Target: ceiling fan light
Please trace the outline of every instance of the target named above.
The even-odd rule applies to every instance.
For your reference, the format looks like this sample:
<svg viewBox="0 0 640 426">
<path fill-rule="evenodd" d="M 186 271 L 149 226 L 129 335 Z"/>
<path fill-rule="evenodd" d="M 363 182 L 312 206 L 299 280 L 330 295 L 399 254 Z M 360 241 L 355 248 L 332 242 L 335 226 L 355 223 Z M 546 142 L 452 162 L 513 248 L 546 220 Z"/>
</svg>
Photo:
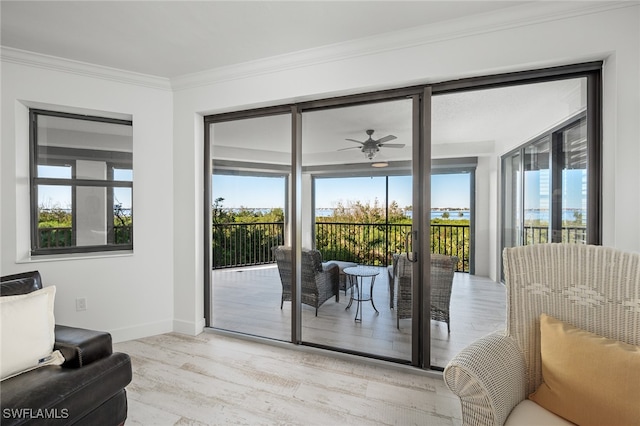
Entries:
<svg viewBox="0 0 640 426">
<path fill-rule="evenodd" d="M 389 165 L 389 163 L 385 161 L 383 161 L 379 162 L 371 163 L 371 166 L 377 168 L 381 168 L 388 167 Z"/>
<path fill-rule="evenodd" d="M 363 148 L 362 151 L 367 159 L 372 160 L 376 155 L 379 150 L 380 149 L 370 148 Z"/>
</svg>

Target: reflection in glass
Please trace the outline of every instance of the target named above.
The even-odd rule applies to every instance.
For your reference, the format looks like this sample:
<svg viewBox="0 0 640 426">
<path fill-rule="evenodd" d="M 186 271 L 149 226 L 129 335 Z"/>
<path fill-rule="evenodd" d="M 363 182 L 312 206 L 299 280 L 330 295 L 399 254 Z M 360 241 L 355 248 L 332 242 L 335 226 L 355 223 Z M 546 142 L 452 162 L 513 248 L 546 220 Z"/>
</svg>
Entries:
<svg viewBox="0 0 640 426">
<path fill-rule="evenodd" d="M 37 232 L 38 246 L 44 248 L 67 247 L 74 244 L 73 227 L 73 218 L 71 205 L 72 193 L 72 188 L 69 186 L 56 186 L 38 185 L 37 189 L 38 193 L 38 227 Z"/>
<path fill-rule="evenodd" d="M 72 179 L 72 167 L 69 165 L 56 166 L 52 165 L 37 165 L 37 171 L 38 177 L 47 178 L 51 178 Z"/>
<path fill-rule="evenodd" d="M 513 247 L 522 245 L 522 220 L 521 215 L 522 211 L 521 207 L 522 199 L 521 182 L 520 159 L 520 154 L 518 153 L 502 159 L 503 189 L 503 247 Z"/>
<path fill-rule="evenodd" d="M 562 151 L 563 155 L 562 180 L 562 242 L 571 242 L 586 243 L 587 205 L 587 151 L 586 120 L 583 119 L 577 124 L 562 132 Z"/>
<path fill-rule="evenodd" d="M 46 111 L 32 110 L 33 124 L 31 130 L 35 144 L 31 147 L 35 164 L 35 176 L 30 177 L 38 190 L 32 196 L 32 208 L 37 209 L 39 222 L 33 225 L 32 254 L 97 251 L 117 248 L 131 249 L 133 245 L 132 230 L 132 191 L 133 185 L 132 168 L 133 134 L 131 121 Z M 50 219 L 57 215 L 55 226 Z"/>
<path fill-rule="evenodd" d="M 286 226 L 288 185 L 290 173 L 291 119 L 287 114 L 210 124 L 211 162 L 212 166 L 211 187 L 211 264 L 212 268 L 211 285 L 211 322 L 213 327 L 237 332 L 280 340 L 291 340 L 291 302 L 282 302 L 283 288 L 273 252 L 274 247 L 289 245 Z"/>
<path fill-rule="evenodd" d="M 133 181 L 133 170 L 129 169 L 125 169 L 117 168 L 113 167 L 113 180 L 116 181 Z"/>
<path fill-rule="evenodd" d="M 542 97 L 545 107 L 533 110 L 528 124 L 538 136 L 525 142 L 512 152 L 502 157 L 502 176 L 504 200 L 502 205 L 503 223 L 503 247 L 554 242 L 585 243 L 587 239 L 587 168 L 586 95 L 586 77 L 529 85 L 535 89 L 547 87 L 552 88 Z M 523 170 L 522 175 L 517 170 Z"/>
<path fill-rule="evenodd" d="M 434 95 L 432 99 L 432 154 L 443 159 L 459 158 L 463 152 L 478 156 L 478 163 L 475 199 L 476 207 L 473 226 L 475 273 L 481 268 L 490 274 L 489 262 L 501 262 L 500 258 L 493 260 L 495 251 L 489 242 L 496 226 L 501 226 L 501 248 L 551 241 L 556 236 L 551 231 L 554 224 L 553 209 L 562 192 L 555 192 L 560 186 L 552 187 L 560 178 L 553 173 L 553 157 L 556 153 L 551 144 L 557 140 L 554 131 L 586 108 L 586 78 L 549 81 L 456 92 Z M 456 352 L 455 345 L 465 346 L 482 336 L 502 328 L 506 317 L 503 286 L 481 276 L 456 273 L 453 285 L 451 303 L 451 332 L 445 329 L 431 327 L 432 365 L 444 367 Z M 484 160 L 493 157 L 496 152 L 508 152 L 501 159 L 501 192 L 490 183 L 493 178 L 491 169 Z M 493 206 L 492 197 L 499 199 L 501 207 L 501 221 L 496 220 Z M 439 207 L 434 199 L 432 193 L 432 207 Z M 432 225 L 432 235 L 446 231 L 435 231 Z"/>
<path fill-rule="evenodd" d="M 550 159 L 549 136 L 525 148 L 524 155 L 524 234 L 524 245 L 551 242 L 549 233 L 550 219 Z"/>
<path fill-rule="evenodd" d="M 111 221 L 113 227 L 113 231 L 109 233 L 109 237 L 114 240 L 109 243 L 118 244 L 126 244 L 131 242 L 133 238 L 133 212 L 131 200 L 132 200 L 132 188 L 113 188 L 113 204 L 112 208 L 113 214 Z"/>
</svg>

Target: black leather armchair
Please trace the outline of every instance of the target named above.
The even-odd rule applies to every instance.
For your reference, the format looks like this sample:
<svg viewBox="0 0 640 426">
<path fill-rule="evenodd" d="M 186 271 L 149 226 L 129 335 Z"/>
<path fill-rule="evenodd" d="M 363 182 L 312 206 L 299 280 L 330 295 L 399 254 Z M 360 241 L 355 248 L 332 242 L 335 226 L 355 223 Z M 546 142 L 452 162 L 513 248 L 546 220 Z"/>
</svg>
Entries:
<svg viewBox="0 0 640 426">
<path fill-rule="evenodd" d="M 60 350 L 66 361 L 60 366 L 52 365 L 41 367 L 5 380 L 0 385 L 0 422 L 3 426 L 14 425 L 123 425 L 127 416 L 127 402 L 125 386 L 131 382 L 132 372 L 130 357 L 123 353 L 113 353 L 111 336 L 109 333 L 56 325 L 54 350 Z M 0 296 L 5 296 L 28 293 L 43 288 L 40 274 L 36 271 L 26 273 L 2 277 L 0 284 Z"/>
</svg>

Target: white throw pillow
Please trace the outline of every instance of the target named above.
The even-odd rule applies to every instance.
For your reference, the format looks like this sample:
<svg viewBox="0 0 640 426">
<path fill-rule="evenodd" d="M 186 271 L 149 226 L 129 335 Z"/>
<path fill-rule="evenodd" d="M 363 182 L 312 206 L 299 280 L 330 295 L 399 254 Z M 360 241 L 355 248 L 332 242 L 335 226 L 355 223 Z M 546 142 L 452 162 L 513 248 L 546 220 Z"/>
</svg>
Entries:
<svg viewBox="0 0 640 426">
<path fill-rule="evenodd" d="M 52 353 L 55 340 L 54 327 L 55 327 L 54 312 L 55 286 L 50 286 L 36 291 L 22 295 L 0 297 L 0 367 L 1 381 L 21 373 L 43 365 L 53 364 L 60 365 L 64 360 L 59 352 Z"/>
</svg>

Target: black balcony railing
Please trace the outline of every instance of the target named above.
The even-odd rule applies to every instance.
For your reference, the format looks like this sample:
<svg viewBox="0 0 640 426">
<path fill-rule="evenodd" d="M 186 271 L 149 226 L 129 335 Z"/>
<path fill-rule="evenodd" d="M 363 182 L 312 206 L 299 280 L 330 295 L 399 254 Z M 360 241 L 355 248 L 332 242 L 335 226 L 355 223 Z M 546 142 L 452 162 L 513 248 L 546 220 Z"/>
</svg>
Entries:
<svg viewBox="0 0 640 426">
<path fill-rule="evenodd" d="M 350 261 L 361 264 L 383 266 L 391 264 L 393 253 L 404 252 L 405 234 L 411 230 L 411 224 L 383 224 L 330 222 L 319 222 L 315 224 L 316 236 L 316 248 L 322 253 L 323 259 Z M 232 223 L 228 224 L 212 224 L 212 267 L 216 269 L 274 263 L 270 248 L 284 243 L 284 223 Z M 457 271 L 469 272 L 469 244 L 470 234 L 468 225 L 451 225 L 433 224 L 431 228 L 431 252 L 458 256 L 459 260 Z"/>
<path fill-rule="evenodd" d="M 39 241 L 40 243 L 39 248 L 45 248 L 68 247 L 72 246 L 72 227 L 52 227 L 50 228 L 38 228 Z"/>
<path fill-rule="evenodd" d="M 265 264 L 276 262 L 270 248 L 284 244 L 284 222 L 268 222 L 266 223 L 229 223 L 212 225 L 212 267 L 215 269 Z"/>
<path fill-rule="evenodd" d="M 458 262 L 456 272 L 470 272 L 470 225 L 432 224 L 430 229 L 431 233 L 430 239 L 431 241 L 431 253 L 443 254 L 458 257 Z"/>
<path fill-rule="evenodd" d="M 524 238 L 523 240 L 525 245 L 538 244 L 552 242 L 550 235 L 548 226 L 528 226 L 524 225 Z M 564 243 L 586 243 L 586 227 L 578 227 L 576 226 L 572 227 L 566 226 L 561 229 L 561 236 L 560 240 Z"/>
<path fill-rule="evenodd" d="M 69 247 L 73 246 L 73 229 L 70 227 L 45 227 L 41 228 L 38 228 L 38 235 L 40 244 L 38 248 L 52 248 Z M 124 226 L 114 226 L 114 244 L 131 244 L 132 240 L 133 225 L 126 225 Z"/>
<path fill-rule="evenodd" d="M 315 224 L 316 234 L 316 248 L 322 253 L 323 259 L 355 262 L 361 264 L 376 266 L 383 266 L 392 263 L 392 253 L 401 252 L 404 245 L 405 235 L 411 228 L 411 224 L 386 224 L 327 222 L 320 222 Z"/>
</svg>

